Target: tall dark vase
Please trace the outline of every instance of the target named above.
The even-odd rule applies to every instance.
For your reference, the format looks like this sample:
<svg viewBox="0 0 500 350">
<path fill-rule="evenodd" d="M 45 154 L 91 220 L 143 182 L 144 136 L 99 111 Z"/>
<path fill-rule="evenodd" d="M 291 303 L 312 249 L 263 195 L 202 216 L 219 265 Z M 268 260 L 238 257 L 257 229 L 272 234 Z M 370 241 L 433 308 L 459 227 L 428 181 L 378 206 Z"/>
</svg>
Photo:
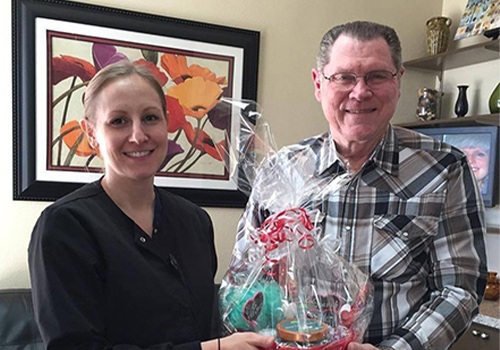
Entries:
<svg viewBox="0 0 500 350">
<path fill-rule="evenodd" d="M 459 117 L 463 117 L 467 114 L 468 110 L 468 105 L 467 96 L 466 92 L 468 87 L 467 85 L 460 85 L 456 87 L 459 89 L 459 93 L 455 104 L 455 114 Z"/>
</svg>

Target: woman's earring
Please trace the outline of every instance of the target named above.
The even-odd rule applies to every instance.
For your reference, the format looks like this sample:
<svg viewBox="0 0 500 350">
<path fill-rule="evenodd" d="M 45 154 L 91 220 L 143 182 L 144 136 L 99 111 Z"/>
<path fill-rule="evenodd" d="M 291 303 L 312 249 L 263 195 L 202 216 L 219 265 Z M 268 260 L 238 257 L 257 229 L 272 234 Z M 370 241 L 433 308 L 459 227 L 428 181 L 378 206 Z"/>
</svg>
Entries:
<svg viewBox="0 0 500 350">
<path fill-rule="evenodd" d="M 88 137 L 88 142 L 91 148 L 95 149 L 97 145 L 96 144 L 95 139 L 92 137 Z"/>
</svg>

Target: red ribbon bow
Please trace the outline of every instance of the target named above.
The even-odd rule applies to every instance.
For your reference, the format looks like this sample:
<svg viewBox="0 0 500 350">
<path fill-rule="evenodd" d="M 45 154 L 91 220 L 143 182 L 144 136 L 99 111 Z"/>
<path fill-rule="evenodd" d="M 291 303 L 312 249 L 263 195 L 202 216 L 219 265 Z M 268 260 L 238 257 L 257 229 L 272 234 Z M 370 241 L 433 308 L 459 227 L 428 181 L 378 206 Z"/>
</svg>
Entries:
<svg viewBox="0 0 500 350">
<path fill-rule="evenodd" d="M 299 247 L 303 249 L 311 249 L 314 245 L 314 240 L 310 231 L 315 227 L 305 209 L 301 208 L 291 208 L 272 215 L 266 219 L 258 230 L 258 237 L 253 238 L 256 244 L 262 243 L 264 247 L 266 258 L 270 252 L 276 249 L 284 242 L 292 242 L 297 239 Z M 276 262 L 276 260 L 267 258 L 267 261 Z"/>
</svg>

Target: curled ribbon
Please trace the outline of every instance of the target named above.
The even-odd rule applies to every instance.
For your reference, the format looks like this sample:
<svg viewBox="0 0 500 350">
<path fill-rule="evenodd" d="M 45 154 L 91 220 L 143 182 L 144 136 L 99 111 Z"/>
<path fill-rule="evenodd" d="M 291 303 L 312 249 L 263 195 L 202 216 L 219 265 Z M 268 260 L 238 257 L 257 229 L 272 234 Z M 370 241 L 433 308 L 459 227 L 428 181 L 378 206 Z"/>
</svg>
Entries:
<svg viewBox="0 0 500 350">
<path fill-rule="evenodd" d="M 257 237 L 254 237 L 254 243 L 263 245 L 266 259 L 272 263 L 277 261 L 268 257 L 268 254 L 278 248 L 284 242 L 292 242 L 296 239 L 300 248 L 305 249 L 311 249 L 314 245 L 314 240 L 311 231 L 315 227 L 305 209 L 301 208 L 291 208 L 272 215 L 265 220 L 257 231 Z"/>
</svg>

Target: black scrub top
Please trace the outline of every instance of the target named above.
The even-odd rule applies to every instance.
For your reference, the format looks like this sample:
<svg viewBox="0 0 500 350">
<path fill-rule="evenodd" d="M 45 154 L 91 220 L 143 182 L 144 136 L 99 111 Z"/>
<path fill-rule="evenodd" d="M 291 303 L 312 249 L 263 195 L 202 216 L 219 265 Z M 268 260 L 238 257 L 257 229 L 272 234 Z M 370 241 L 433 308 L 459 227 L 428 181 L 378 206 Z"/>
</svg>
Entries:
<svg viewBox="0 0 500 350">
<path fill-rule="evenodd" d="M 92 349 L 200 349 L 200 341 L 209 339 L 211 326 L 214 298 L 214 277 L 217 267 L 212 221 L 207 213 L 195 204 L 161 189 L 156 188 L 154 232 L 151 238 L 113 203 L 98 181 L 86 185 L 44 209 L 34 228 L 28 251 L 35 314 L 44 342 L 49 350 Z"/>
</svg>

